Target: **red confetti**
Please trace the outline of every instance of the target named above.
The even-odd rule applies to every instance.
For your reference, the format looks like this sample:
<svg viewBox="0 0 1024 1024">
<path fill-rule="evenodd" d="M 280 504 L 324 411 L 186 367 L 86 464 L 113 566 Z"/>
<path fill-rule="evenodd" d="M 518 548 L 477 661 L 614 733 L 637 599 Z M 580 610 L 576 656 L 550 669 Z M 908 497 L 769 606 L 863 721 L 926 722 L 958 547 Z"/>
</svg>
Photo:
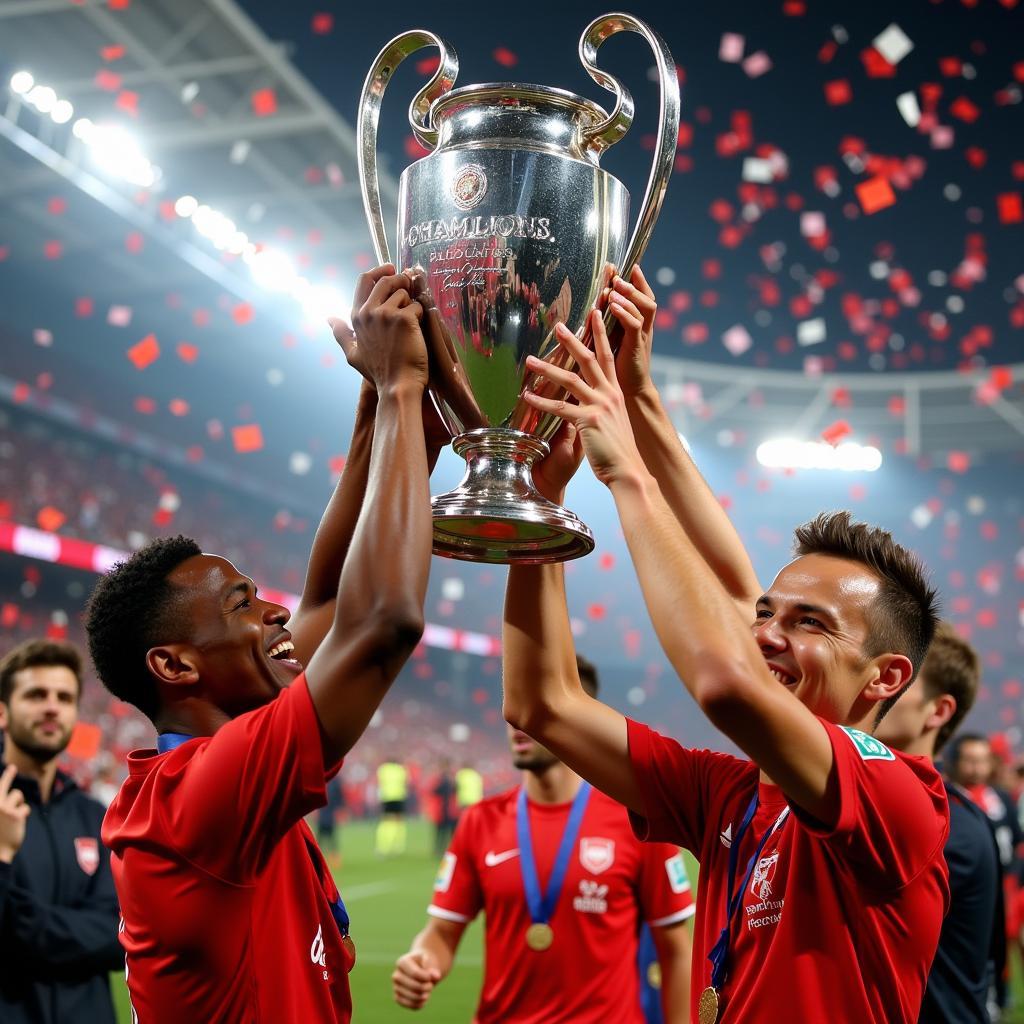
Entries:
<svg viewBox="0 0 1024 1024">
<path fill-rule="evenodd" d="M 232 318 L 236 324 L 243 325 L 250 323 L 254 317 L 254 310 L 251 304 L 247 303 L 238 303 L 232 310 Z"/>
<path fill-rule="evenodd" d="M 495 61 L 504 67 L 510 68 L 515 66 L 518 62 L 518 57 L 514 52 L 505 47 L 499 47 L 494 50 L 492 55 Z"/>
<path fill-rule="evenodd" d="M 974 123 L 980 115 L 980 110 L 971 100 L 964 96 L 960 96 L 950 105 L 950 113 L 954 116 L 966 123 Z"/>
<path fill-rule="evenodd" d="M 156 410 L 156 403 L 152 398 L 140 396 L 134 400 L 134 407 L 137 412 L 144 415 L 148 415 L 153 414 Z"/>
<path fill-rule="evenodd" d="M 75 300 L 74 312 L 77 317 L 84 318 L 94 315 L 94 304 L 92 299 L 88 297 L 80 297 Z"/>
<path fill-rule="evenodd" d="M 968 453 L 960 451 L 950 451 L 947 455 L 946 466 L 952 472 L 960 474 L 966 473 L 970 467 L 971 460 Z"/>
<path fill-rule="evenodd" d="M 114 72 L 104 68 L 99 70 L 94 77 L 94 82 L 97 87 L 105 91 L 114 92 L 120 89 L 122 80 L 120 75 Z"/>
<path fill-rule="evenodd" d="M 879 175 L 858 184 L 855 190 L 859 201 L 864 212 L 869 215 L 894 204 L 896 200 L 895 194 L 888 180 L 884 177 Z"/>
<path fill-rule="evenodd" d="M 312 31 L 316 34 L 321 35 L 329 34 L 333 30 L 334 24 L 334 15 L 328 12 L 320 12 L 313 15 L 311 22 Z"/>
<path fill-rule="evenodd" d="M 46 259 L 52 260 L 59 259 L 63 253 L 63 246 L 61 242 L 56 240 L 51 240 L 44 243 L 43 252 Z"/>
<path fill-rule="evenodd" d="M 863 50 L 860 55 L 863 64 L 867 75 L 872 78 L 891 78 L 896 76 L 896 67 L 887 61 L 879 51 L 872 46 Z"/>
<path fill-rule="evenodd" d="M 277 110 L 277 99 L 276 94 L 273 88 L 268 87 L 253 92 L 251 96 L 251 105 L 254 112 L 257 116 L 261 117 L 273 115 Z"/>
<path fill-rule="evenodd" d="M 180 359 L 184 362 L 190 364 L 194 363 L 198 357 L 199 351 L 197 346 L 185 342 L 181 342 L 176 346 L 176 351 Z"/>
<path fill-rule="evenodd" d="M 607 611 L 605 605 L 598 603 L 591 603 L 588 607 L 587 611 L 588 617 L 596 621 L 603 620 L 606 616 Z"/>
<path fill-rule="evenodd" d="M 852 91 L 848 80 L 840 79 L 825 83 L 824 90 L 826 101 L 831 105 L 835 106 L 848 104 L 852 99 Z"/>
<path fill-rule="evenodd" d="M 108 0 L 108 6 L 113 10 L 122 10 L 126 9 L 130 6 L 131 0 Z"/>
<path fill-rule="evenodd" d="M 233 427 L 231 432 L 234 446 L 239 453 L 246 453 L 261 450 L 264 444 L 261 428 L 257 423 Z"/>
<path fill-rule="evenodd" d="M 1021 193 L 1004 193 L 996 196 L 998 214 L 1000 222 L 1005 224 L 1020 223 L 1024 220 L 1024 205 Z"/>
<path fill-rule="evenodd" d="M 52 215 L 61 215 L 67 210 L 67 200 L 63 197 L 52 197 L 47 203 L 47 211 Z"/>
<path fill-rule="evenodd" d="M 125 247 L 128 252 L 135 254 L 141 252 L 144 247 L 144 236 L 139 232 L 132 232 L 125 238 Z"/>
<path fill-rule="evenodd" d="M 137 369 L 141 371 L 158 359 L 160 355 L 160 348 L 155 335 L 151 333 L 146 336 L 127 350 L 127 356 Z"/>
<path fill-rule="evenodd" d="M 126 49 L 124 45 L 111 45 L 101 48 L 100 55 L 103 60 L 109 62 L 118 60 L 125 55 Z"/>
<path fill-rule="evenodd" d="M 1008 367 L 999 366 L 991 368 L 990 375 L 990 383 L 993 388 L 998 391 L 1003 391 L 1009 389 L 1013 383 L 1013 373 L 1012 369 Z"/>
<path fill-rule="evenodd" d="M 416 62 L 415 66 L 418 73 L 425 76 L 430 76 L 437 70 L 440 65 L 440 57 L 438 56 L 424 58 Z"/>
<path fill-rule="evenodd" d="M 821 433 L 822 439 L 827 443 L 833 446 L 837 445 L 852 433 L 852 429 L 849 423 L 844 420 L 838 420 L 825 428 Z"/>
<path fill-rule="evenodd" d="M 133 116 L 138 116 L 138 94 L 130 90 L 123 90 L 117 96 L 115 102 L 115 106 L 119 109 Z"/>
<path fill-rule="evenodd" d="M 170 401 L 168 407 L 170 412 L 177 417 L 182 417 L 188 414 L 190 410 L 189 403 L 185 400 L 180 398 L 175 398 Z"/>
</svg>

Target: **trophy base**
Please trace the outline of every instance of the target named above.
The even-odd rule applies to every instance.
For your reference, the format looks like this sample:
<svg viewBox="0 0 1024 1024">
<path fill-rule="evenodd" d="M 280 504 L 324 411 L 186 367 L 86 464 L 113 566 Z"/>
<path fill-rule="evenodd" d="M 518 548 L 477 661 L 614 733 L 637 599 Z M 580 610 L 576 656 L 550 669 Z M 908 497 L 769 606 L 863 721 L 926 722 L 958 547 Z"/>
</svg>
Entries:
<svg viewBox="0 0 1024 1024">
<path fill-rule="evenodd" d="M 478 562 L 508 564 L 540 564 L 570 560 L 590 553 L 595 546 L 592 532 L 574 513 L 540 496 L 532 481 L 532 465 L 550 451 L 547 443 L 531 435 L 507 428 L 481 428 L 460 435 L 453 440 L 453 450 L 467 460 L 466 474 L 456 489 L 433 498 L 433 552 L 439 556 Z"/>
</svg>

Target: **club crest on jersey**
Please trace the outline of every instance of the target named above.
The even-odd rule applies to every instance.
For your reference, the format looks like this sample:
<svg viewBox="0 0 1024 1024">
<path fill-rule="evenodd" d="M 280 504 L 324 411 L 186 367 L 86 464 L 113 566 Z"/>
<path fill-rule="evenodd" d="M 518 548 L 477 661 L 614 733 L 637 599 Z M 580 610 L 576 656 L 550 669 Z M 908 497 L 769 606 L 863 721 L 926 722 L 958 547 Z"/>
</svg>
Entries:
<svg viewBox="0 0 1024 1024">
<path fill-rule="evenodd" d="M 762 901 L 771 899 L 774 891 L 772 885 L 779 859 L 779 854 L 776 850 L 773 854 L 760 858 L 752 874 L 750 890 L 755 897 Z"/>
<path fill-rule="evenodd" d="M 895 761 L 895 754 L 885 745 L 874 737 L 855 728 L 840 726 L 841 730 L 849 736 L 862 760 L 880 760 Z"/>
<path fill-rule="evenodd" d="M 75 837 L 74 842 L 76 857 L 79 866 L 84 873 L 90 876 L 94 875 L 99 867 L 100 859 L 98 840 L 94 837 Z"/>
<path fill-rule="evenodd" d="M 583 867 L 592 874 L 600 874 L 612 866 L 615 858 L 615 844 L 614 840 L 596 837 L 585 837 L 580 839 L 579 852 L 579 858 Z"/>
<path fill-rule="evenodd" d="M 450 887 L 457 861 L 457 856 L 450 851 L 445 853 L 440 864 L 434 885 L 434 891 L 442 893 L 447 892 Z"/>
</svg>

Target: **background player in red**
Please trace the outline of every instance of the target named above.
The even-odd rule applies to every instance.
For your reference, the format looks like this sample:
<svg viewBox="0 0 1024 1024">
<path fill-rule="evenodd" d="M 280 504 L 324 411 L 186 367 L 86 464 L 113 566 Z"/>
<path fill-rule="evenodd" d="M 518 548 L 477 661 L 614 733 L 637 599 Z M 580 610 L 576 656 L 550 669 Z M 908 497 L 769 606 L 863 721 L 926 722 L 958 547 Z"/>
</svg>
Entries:
<svg viewBox="0 0 1024 1024">
<path fill-rule="evenodd" d="M 524 732 L 508 729 L 514 766 L 522 771 L 522 784 L 507 792 L 486 799 L 463 812 L 451 844 L 441 863 L 427 925 L 398 961 L 393 976 L 395 999 L 412 1010 L 424 1007 L 435 986 L 449 974 L 465 927 L 482 910 L 485 915 L 485 974 L 474 1024 L 606 1024 L 643 1024 L 637 964 L 638 931 L 643 921 L 651 925 L 661 970 L 663 1007 L 669 1024 L 685 1024 L 689 1019 L 690 932 L 685 922 L 696 911 L 681 854 L 673 845 L 639 843 L 633 835 L 624 808 L 593 788 Z M 554 875 L 551 906 L 530 907 L 531 884 L 527 880 L 531 865 L 536 869 L 535 902 L 542 905 Z M 593 697 L 597 691 L 596 670 L 581 659 L 582 683 Z M 528 819 L 528 839 L 518 819 L 524 810 Z"/>
<path fill-rule="evenodd" d="M 769 1024 L 784 1019 L 890 1023 L 915 1021 L 949 896 L 942 848 L 948 829 L 948 809 L 940 777 L 926 760 L 895 754 L 869 734 L 879 718 L 912 680 L 935 629 L 934 596 L 917 561 L 882 531 L 851 523 L 847 514 L 824 516 L 797 531 L 797 559 L 780 571 L 768 592 L 761 591 L 749 557 L 722 508 L 685 452 L 649 378 L 649 354 L 656 304 L 639 270 L 631 281 L 614 280 L 610 307 L 625 333 L 616 364 L 599 313 L 591 317 L 596 350 L 590 351 L 562 327 L 558 340 L 580 363 L 579 375 L 536 361 L 530 367 L 568 388 L 577 405 L 527 394 L 528 402 L 575 425 L 594 473 L 612 493 L 653 624 L 676 671 L 701 709 L 751 760 L 684 748 L 588 697 L 577 681 L 561 567 L 511 567 L 505 620 L 505 716 L 542 742 L 593 784 L 631 808 L 639 835 L 689 847 L 701 863 L 694 955 L 694 1015 L 704 1024 Z"/>
<path fill-rule="evenodd" d="M 120 899 L 128 985 L 138 1019 L 147 1023 L 348 1021 L 352 1012 L 347 975 L 355 958 L 346 911 L 303 816 L 326 802 L 325 782 L 361 734 L 420 635 L 432 538 L 423 411 L 428 359 L 408 278 L 386 265 L 360 278 L 353 315 L 354 334 L 339 322 L 333 327 L 349 361 L 375 385 L 375 396 L 364 393 L 349 463 L 317 533 L 301 602 L 290 631 L 287 609 L 261 599 L 251 581 L 223 558 L 202 553 L 186 538 L 153 542 L 100 581 L 90 602 L 87 625 L 93 658 L 104 684 L 150 716 L 158 730 L 158 750 L 135 751 L 129 758 L 129 776 L 109 810 L 103 827 Z"/>
</svg>

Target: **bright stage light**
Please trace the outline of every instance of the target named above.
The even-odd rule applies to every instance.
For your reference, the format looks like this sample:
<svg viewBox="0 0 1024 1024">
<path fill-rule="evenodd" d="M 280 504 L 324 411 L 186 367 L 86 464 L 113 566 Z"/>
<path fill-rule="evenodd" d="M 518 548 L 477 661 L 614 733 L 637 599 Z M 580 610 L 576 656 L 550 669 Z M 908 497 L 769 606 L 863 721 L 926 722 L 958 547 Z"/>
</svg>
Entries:
<svg viewBox="0 0 1024 1024">
<path fill-rule="evenodd" d="M 50 113 L 51 119 L 58 124 L 64 124 L 71 120 L 74 112 L 73 105 L 68 101 L 60 98 L 54 105 Z"/>
<path fill-rule="evenodd" d="M 74 136 L 88 145 L 95 131 L 95 124 L 88 118 L 84 118 L 77 119 L 72 128 L 72 132 Z"/>
<path fill-rule="evenodd" d="M 244 257 L 257 284 L 269 291 L 280 292 L 292 290 L 300 279 L 292 261 L 284 252 L 272 249 L 264 249 Z"/>
<path fill-rule="evenodd" d="M 174 206 L 175 212 L 179 217 L 186 218 L 190 218 L 198 207 L 198 201 L 192 195 L 183 195 L 176 201 Z"/>
<path fill-rule="evenodd" d="M 160 173 L 144 155 L 133 137 L 119 125 L 98 125 L 91 128 L 84 136 L 79 135 L 91 149 L 94 160 L 109 173 L 123 178 L 133 184 L 147 188 L 152 186 Z"/>
<path fill-rule="evenodd" d="M 789 468 L 871 472 L 878 470 L 883 462 L 879 449 L 850 442 L 835 446 L 819 441 L 799 441 L 791 439 L 777 439 L 762 443 L 758 448 L 756 454 L 759 464 L 771 468 Z"/>
<path fill-rule="evenodd" d="M 41 113 L 48 113 L 52 110 L 56 103 L 58 98 L 54 90 L 47 86 L 35 85 L 28 93 L 26 97 L 27 102 L 31 103 Z"/>
<path fill-rule="evenodd" d="M 20 70 L 12 75 L 9 85 L 12 92 L 18 95 L 24 95 L 30 91 L 34 85 L 34 79 L 31 73 L 24 70 Z"/>
</svg>

